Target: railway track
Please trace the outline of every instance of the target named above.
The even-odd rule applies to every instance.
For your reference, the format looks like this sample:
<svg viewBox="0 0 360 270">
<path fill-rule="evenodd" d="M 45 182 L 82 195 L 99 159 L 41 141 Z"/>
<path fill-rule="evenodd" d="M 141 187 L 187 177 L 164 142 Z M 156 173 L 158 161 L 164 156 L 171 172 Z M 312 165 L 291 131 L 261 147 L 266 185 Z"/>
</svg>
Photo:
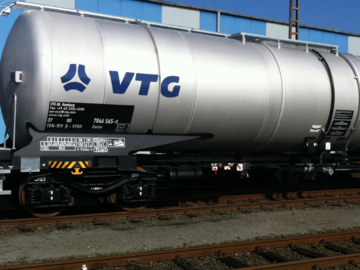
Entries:
<svg viewBox="0 0 360 270">
<path fill-rule="evenodd" d="M 118 212 L 61 216 L 57 216 L 50 218 L 32 218 L 12 219 L 0 220 L 0 228 L 14 228 L 25 229 L 30 226 L 54 225 L 60 228 L 76 222 L 92 222 L 95 224 L 101 224 L 109 221 L 121 219 L 132 219 L 150 217 L 157 217 L 162 218 L 174 215 L 194 215 L 202 213 L 219 213 L 227 211 L 234 211 L 259 208 L 264 209 L 278 207 L 286 207 L 304 205 L 312 205 L 328 203 L 330 204 L 339 203 L 360 202 L 360 189 L 343 189 L 341 190 L 327 190 L 317 191 L 295 192 L 283 193 L 261 194 L 239 195 L 226 196 L 218 198 L 216 202 L 211 202 L 201 206 L 205 202 L 190 200 L 179 202 L 179 207 L 173 207 L 157 209 L 148 209 L 136 212 Z"/>
<path fill-rule="evenodd" d="M 303 236 L 246 242 L 187 248 L 169 250 L 134 254 L 129 254 L 107 257 L 97 258 L 93 258 L 37 264 L 1 267 L 0 270 L 36 269 L 43 270 L 81 270 L 85 266 L 89 269 L 95 269 L 107 267 L 139 265 L 137 269 L 149 269 L 148 263 L 152 262 L 167 261 L 171 261 L 182 269 L 187 270 L 204 269 L 195 265 L 191 259 L 195 257 L 200 257 L 211 256 L 216 260 L 220 261 L 225 264 L 231 269 L 270 269 L 283 270 L 291 269 L 295 270 L 300 269 L 315 269 L 340 266 L 360 263 L 360 231 L 343 232 L 308 236 Z M 246 252 L 251 253 L 267 259 L 267 264 L 260 266 L 251 266 L 238 255 Z M 281 254 L 282 249 L 292 250 L 290 251 L 305 256 L 299 260 L 295 260 Z M 320 248 L 326 249 L 331 252 L 335 252 L 339 255 L 331 256 L 313 249 L 314 246 Z M 355 247 L 349 248 L 341 247 L 344 241 L 351 243 Z"/>
</svg>

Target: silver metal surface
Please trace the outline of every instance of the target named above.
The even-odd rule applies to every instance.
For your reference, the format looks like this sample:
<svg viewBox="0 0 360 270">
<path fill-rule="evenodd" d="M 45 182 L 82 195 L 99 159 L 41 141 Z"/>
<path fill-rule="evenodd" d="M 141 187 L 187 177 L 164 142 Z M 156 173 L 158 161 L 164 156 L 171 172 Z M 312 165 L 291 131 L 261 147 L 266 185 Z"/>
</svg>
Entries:
<svg viewBox="0 0 360 270">
<path fill-rule="evenodd" d="M 326 123 L 334 120 L 336 110 L 352 110 L 354 115 L 350 127 L 354 127 L 359 106 L 359 91 L 354 73 L 360 62 L 351 55 L 346 56 L 353 62 L 353 67 L 342 57 L 337 55 L 337 46 L 287 40 L 240 33 L 234 37 L 198 34 L 192 29 L 168 26 L 144 21 L 131 21 L 118 17 L 111 19 L 97 14 L 80 17 L 76 11 L 73 15 L 35 10 L 25 12 L 17 19 L 6 43 L 0 66 L 0 100 L 4 117 L 8 117 L 11 110 L 12 95 L 16 92 L 18 99 L 18 115 L 16 125 L 16 145 L 22 147 L 32 140 L 26 125 L 32 124 L 39 131 L 45 131 L 50 101 L 96 104 L 133 105 L 134 111 L 128 134 L 212 134 L 213 138 L 175 143 L 168 146 L 156 147 L 156 149 L 172 151 L 189 151 L 294 152 L 303 150 L 305 138 L 314 137 L 318 143 L 325 133 Z M 68 70 L 70 64 L 85 65 L 87 75 L 91 80 L 84 91 L 65 91 L 61 78 Z M 125 93 L 114 93 L 109 71 L 118 72 L 119 81 L 123 82 L 126 73 L 135 73 Z M 319 47 L 331 70 L 335 87 L 334 114 L 330 115 L 332 100 L 332 90 L 329 76 L 323 64 L 307 47 Z M 147 95 L 138 95 L 142 82 L 135 79 L 136 74 L 151 74 L 159 77 L 156 81 L 150 83 Z M 180 80 L 167 85 L 166 91 L 180 90 L 176 97 L 163 96 L 161 86 L 164 78 L 176 77 Z M 9 81 L 9 74 L 14 70 L 22 71 L 24 81 L 19 85 Z M 355 130 L 349 147 L 356 147 L 360 142 L 360 134 Z M 279 42 L 280 46 L 265 44 L 258 40 Z M 331 145 L 335 147 L 340 136 L 332 136 Z M 294 48 L 285 47 L 281 43 L 291 43 Z M 347 138 L 351 132 L 350 128 L 342 137 Z"/>
<path fill-rule="evenodd" d="M 266 146 L 262 151 L 277 151 L 277 149 L 284 149 L 283 151 L 300 151 L 305 138 L 310 137 L 318 138 L 321 134 L 320 132 L 316 133 L 311 133 L 312 125 L 319 125 L 323 127 L 327 121 L 330 109 L 331 99 L 331 90 L 328 76 L 322 64 L 314 55 L 303 50 L 298 50 L 287 48 L 283 48 L 279 49 L 274 46 L 268 46 L 271 50 L 277 60 L 282 80 L 282 102 L 279 108 L 280 112 L 276 126 Z"/>
<path fill-rule="evenodd" d="M 169 86 L 170 92 L 175 86 L 180 86 L 180 94 L 175 98 L 167 98 L 159 93 L 156 115 L 152 128 L 155 133 L 165 133 L 177 134 L 188 133 L 191 117 L 193 114 L 195 98 L 197 91 L 196 69 L 192 51 L 190 50 L 188 41 L 186 38 L 187 33 L 172 31 L 161 29 L 149 28 L 150 33 L 154 41 L 156 48 L 158 58 L 159 72 L 161 80 L 169 76 L 177 75 L 180 79 L 180 83 L 173 83 Z"/>
<path fill-rule="evenodd" d="M 348 150 L 351 151 L 359 151 L 360 143 L 360 115 L 360 110 L 358 110 L 357 117 L 357 122 L 354 126 L 354 130 L 352 132 L 350 140 L 348 142 Z M 351 62 L 353 66 L 352 68 L 354 72 L 354 80 L 357 82 L 358 88 L 360 84 L 360 79 L 359 75 L 355 75 L 360 73 L 360 58 L 351 54 L 341 54 L 344 56 Z M 360 99 L 360 95 L 359 93 L 359 97 Z"/>
<path fill-rule="evenodd" d="M 354 127 L 358 113 L 359 107 L 359 91 L 355 74 L 351 66 L 347 63 L 345 59 L 332 53 L 321 52 L 323 57 L 324 57 L 328 64 L 331 70 L 334 82 L 335 95 L 334 112 L 330 119 L 332 123 L 335 119 L 335 110 L 349 110 L 353 111 L 353 117 L 351 120 L 350 126 L 346 133 L 342 136 L 334 136 L 330 137 L 332 145 L 336 142 L 339 137 L 344 137 L 348 138 L 351 132 L 351 129 Z M 329 132 L 327 130 L 327 135 Z"/>
<path fill-rule="evenodd" d="M 31 158 L 22 157 L 20 163 L 21 163 L 20 170 L 22 172 L 40 172 L 40 158 L 35 158 L 31 157 Z"/>
<path fill-rule="evenodd" d="M 101 61 L 104 61 L 104 67 L 106 70 L 99 72 L 105 76 L 98 81 L 104 85 L 100 88 L 106 90 L 102 94 L 104 98 L 104 102 L 106 104 L 134 105 L 135 109 L 129 132 L 134 133 L 145 133 L 152 128 L 155 117 L 160 92 L 159 88 L 160 86 L 159 81 L 151 83 L 147 96 L 139 96 L 139 91 L 141 82 L 133 80 L 129 86 L 125 94 L 114 94 L 112 88 L 111 80 L 109 75 L 109 71 L 118 71 L 120 80 L 123 80 L 126 72 L 142 73 L 149 74 L 159 74 L 159 69 L 156 49 L 152 40 L 145 26 L 126 24 L 121 24 L 120 28 L 118 23 L 100 20 L 96 20 L 95 23 L 101 34 L 103 50 L 100 50 L 103 54 Z M 95 103 L 99 103 L 99 101 L 94 100 Z M 99 91 L 99 89 L 94 89 L 94 91 Z"/>
</svg>

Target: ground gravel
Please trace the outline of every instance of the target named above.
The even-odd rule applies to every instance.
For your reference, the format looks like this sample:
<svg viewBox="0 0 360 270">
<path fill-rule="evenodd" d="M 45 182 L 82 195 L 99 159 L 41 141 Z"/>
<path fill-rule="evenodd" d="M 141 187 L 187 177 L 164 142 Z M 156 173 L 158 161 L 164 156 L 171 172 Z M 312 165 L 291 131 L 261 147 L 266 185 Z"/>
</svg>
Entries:
<svg viewBox="0 0 360 270">
<path fill-rule="evenodd" d="M 222 214 L 178 216 L 161 219 L 154 218 L 146 219 L 123 220 L 97 225 L 90 223 L 72 225 L 61 229 L 51 226 L 46 226 L 34 228 L 20 232 L 16 229 L 1 229 L 0 234 L 0 266 L 9 265 L 42 262 L 48 262 L 69 259 L 88 258 L 93 257 L 162 250 L 172 248 L 192 247 L 197 246 L 272 238 L 360 229 L 360 206 L 356 204 L 342 204 L 330 206 L 312 207 L 292 208 L 267 211 L 260 210 L 243 212 L 239 211 Z M 242 253 L 237 255 L 254 265 L 261 265 L 271 263 L 261 257 L 253 253 Z M 176 269 L 172 262 L 167 262 L 160 265 L 162 269 Z M 287 256 L 295 258 L 297 256 L 287 249 L 283 249 L 282 253 Z M 212 260 L 198 258 L 196 262 L 204 265 Z M 216 262 L 219 269 L 227 269 L 221 263 Z M 320 247 L 313 246 L 315 250 L 322 251 Z M 349 244 L 342 244 L 349 248 Z M 195 262 L 189 259 L 189 263 Z"/>
</svg>

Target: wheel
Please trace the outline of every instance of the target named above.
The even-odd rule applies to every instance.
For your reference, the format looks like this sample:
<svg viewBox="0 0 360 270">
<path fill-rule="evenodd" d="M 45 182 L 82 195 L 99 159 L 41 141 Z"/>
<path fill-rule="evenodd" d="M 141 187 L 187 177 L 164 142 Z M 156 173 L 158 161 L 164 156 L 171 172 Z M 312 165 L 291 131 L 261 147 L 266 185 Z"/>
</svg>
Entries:
<svg viewBox="0 0 360 270">
<path fill-rule="evenodd" d="M 148 203 L 149 202 L 124 202 L 116 201 L 116 206 L 123 210 L 131 212 L 141 211 L 141 210 L 145 209 Z"/>
<path fill-rule="evenodd" d="M 25 212 L 33 216 L 41 218 L 46 218 L 53 217 L 59 214 L 63 211 L 65 207 L 53 207 L 39 208 L 35 208 L 31 207 L 26 204 L 26 180 L 24 180 L 20 186 L 19 189 L 19 201 L 20 205 Z"/>
<path fill-rule="evenodd" d="M 116 199 L 115 204 L 118 209 L 123 210 L 131 212 L 141 211 L 141 210 L 145 209 L 148 203 L 149 202 L 128 202 L 120 201 Z M 137 167 L 137 171 L 142 172 L 146 172 L 146 170 L 140 167 Z M 116 194 L 115 192 L 113 196 L 116 198 Z"/>
<path fill-rule="evenodd" d="M 137 167 L 137 171 L 144 172 L 148 172 L 146 170 L 140 167 Z"/>
</svg>

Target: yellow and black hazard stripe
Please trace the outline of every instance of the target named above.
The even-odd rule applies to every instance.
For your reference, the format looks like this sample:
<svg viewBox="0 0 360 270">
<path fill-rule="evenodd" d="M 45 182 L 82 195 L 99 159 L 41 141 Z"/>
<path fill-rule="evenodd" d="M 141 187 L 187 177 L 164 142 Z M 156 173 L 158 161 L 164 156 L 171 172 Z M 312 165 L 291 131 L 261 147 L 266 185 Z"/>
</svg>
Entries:
<svg viewBox="0 0 360 270">
<path fill-rule="evenodd" d="M 70 169 L 77 168 L 86 169 L 91 167 L 91 161 L 49 161 L 48 166 L 49 164 L 49 168 L 54 169 Z"/>
</svg>

